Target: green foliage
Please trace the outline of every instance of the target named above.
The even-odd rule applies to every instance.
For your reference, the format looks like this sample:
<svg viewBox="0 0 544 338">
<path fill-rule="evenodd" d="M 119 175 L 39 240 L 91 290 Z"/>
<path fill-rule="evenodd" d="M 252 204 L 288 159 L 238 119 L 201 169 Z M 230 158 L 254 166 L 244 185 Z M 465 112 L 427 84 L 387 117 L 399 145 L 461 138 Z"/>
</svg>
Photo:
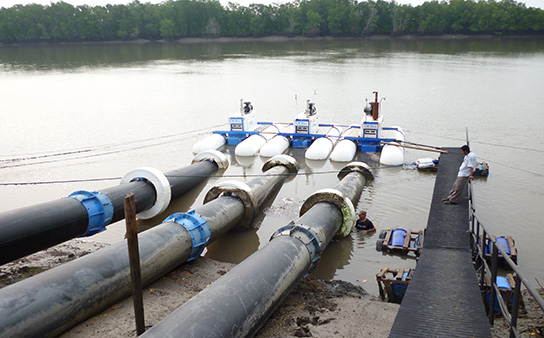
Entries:
<svg viewBox="0 0 544 338">
<path fill-rule="evenodd" d="M 544 35 L 544 11 L 537 8 L 527 8 L 524 4 L 511 0 L 432 0 L 415 7 L 382 0 L 297 0 L 291 3 L 267 5 L 255 4 L 246 7 L 231 2 L 225 8 L 216 0 L 169 0 L 159 4 L 144 3 L 136 0 L 127 5 L 85 6 L 73 6 L 60 0 L 45 6 L 36 4 L 18 5 L 8 8 L 0 8 L 0 43 L 24 42 L 97 41 L 147 39 L 151 40 L 190 37 L 203 37 L 214 38 L 222 36 L 232 37 L 282 35 L 289 36 L 301 35 L 314 36 L 367 36 L 375 34 L 398 35 L 411 34 L 428 35 L 451 34 L 525 34 Z"/>
</svg>

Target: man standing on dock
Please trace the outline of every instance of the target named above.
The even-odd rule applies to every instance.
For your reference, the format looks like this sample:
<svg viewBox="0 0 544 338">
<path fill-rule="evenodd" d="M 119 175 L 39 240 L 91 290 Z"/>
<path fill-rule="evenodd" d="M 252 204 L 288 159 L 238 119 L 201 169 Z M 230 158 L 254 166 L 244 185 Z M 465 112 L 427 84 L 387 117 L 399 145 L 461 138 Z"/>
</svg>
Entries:
<svg viewBox="0 0 544 338">
<path fill-rule="evenodd" d="M 459 199 L 468 181 L 473 178 L 474 172 L 477 165 L 477 161 L 475 156 L 470 150 L 469 145 L 463 145 L 461 148 L 462 153 L 465 155 L 462 163 L 459 169 L 457 178 L 454 183 L 452 189 L 447 197 L 442 200 L 445 204 L 458 204 Z"/>
</svg>

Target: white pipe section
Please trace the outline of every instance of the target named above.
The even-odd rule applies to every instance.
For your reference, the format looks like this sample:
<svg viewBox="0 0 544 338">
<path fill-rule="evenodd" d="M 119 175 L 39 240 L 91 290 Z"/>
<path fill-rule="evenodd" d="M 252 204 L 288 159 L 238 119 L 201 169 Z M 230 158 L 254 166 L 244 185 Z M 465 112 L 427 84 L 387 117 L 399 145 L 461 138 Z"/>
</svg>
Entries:
<svg viewBox="0 0 544 338">
<path fill-rule="evenodd" d="M 267 143 L 267 141 L 274 137 L 279 132 L 278 127 L 272 124 L 266 128 L 258 134 L 254 134 L 247 138 L 236 146 L 235 151 L 235 155 L 244 157 L 253 156 L 257 155 L 262 146 Z"/>
<path fill-rule="evenodd" d="M 226 142 L 225 138 L 222 135 L 214 133 L 197 142 L 193 145 L 192 151 L 195 155 L 203 151 L 210 150 L 215 150 L 219 148 L 225 144 Z"/>
<path fill-rule="evenodd" d="M 334 146 L 338 140 L 340 135 L 340 131 L 335 127 L 330 127 L 325 136 L 317 139 L 312 143 L 305 153 L 305 158 L 311 160 L 326 160 L 329 156 L 332 151 Z"/>
<path fill-rule="evenodd" d="M 341 139 L 336 145 L 330 156 L 330 160 L 334 162 L 351 162 L 355 155 L 357 148 L 356 144 L 352 141 L 348 139 Z"/>
</svg>

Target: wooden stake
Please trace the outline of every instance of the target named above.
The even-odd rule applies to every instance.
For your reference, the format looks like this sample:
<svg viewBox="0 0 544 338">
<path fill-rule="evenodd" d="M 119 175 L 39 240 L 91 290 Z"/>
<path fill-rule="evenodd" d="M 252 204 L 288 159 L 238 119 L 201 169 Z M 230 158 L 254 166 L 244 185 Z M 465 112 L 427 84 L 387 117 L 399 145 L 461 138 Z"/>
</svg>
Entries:
<svg viewBox="0 0 544 338">
<path fill-rule="evenodd" d="M 135 201 L 134 193 L 129 193 L 124 196 L 124 205 L 126 225 L 126 234 L 132 282 L 133 290 L 134 307 L 136 326 L 136 332 L 138 336 L 145 332 L 145 327 L 143 301 L 139 251 L 137 227 Z"/>
</svg>

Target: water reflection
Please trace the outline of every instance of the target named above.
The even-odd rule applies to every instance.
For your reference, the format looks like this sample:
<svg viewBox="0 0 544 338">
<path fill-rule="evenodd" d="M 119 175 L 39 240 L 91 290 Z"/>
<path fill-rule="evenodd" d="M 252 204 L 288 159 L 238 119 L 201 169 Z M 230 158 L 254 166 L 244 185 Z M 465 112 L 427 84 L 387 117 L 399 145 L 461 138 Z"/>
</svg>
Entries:
<svg viewBox="0 0 544 338">
<path fill-rule="evenodd" d="M 229 232 L 208 245 L 204 256 L 210 258 L 220 261 L 238 264 L 255 252 L 259 246 L 259 238 L 257 234 L 257 229 L 251 229 L 244 232 Z"/>
<path fill-rule="evenodd" d="M 387 53 L 408 52 L 427 54 L 493 53 L 500 54 L 525 53 L 539 53 L 544 51 L 543 37 L 448 38 L 428 38 L 350 39 L 314 39 L 302 40 L 298 39 L 278 41 L 250 40 L 225 42 L 214 40 L 191 43 L 168 42 L 126 43 L 95 43 L 67 44 L 3 45 L 0 49 L 0 62 L 2 71 L 59 69 L 65 70 L 83 67 L 119 67 L 124 65 L 172 60 L 211 60 L 218 61 L 229 59 L 245 58 L 249 55 L 276 58 L 289 58 L 294 56 L 307 55 L 312 57 L 298 60 L 302 62 L 334 62 L 353 59 L 355 57 L 384 57 Z"/>
<path fill-rule="evenodd" d="M 337 270 L 342 270 L 345 266 L 349 264 L 353 253 L 353 237 L 349 236 L 339 239 L 334 239 L 327 247 L 324 251 L 317 267 L 311 274 L 312 277 L 315 277 L 329 280 L 335 277 Z"/>
</svg>

